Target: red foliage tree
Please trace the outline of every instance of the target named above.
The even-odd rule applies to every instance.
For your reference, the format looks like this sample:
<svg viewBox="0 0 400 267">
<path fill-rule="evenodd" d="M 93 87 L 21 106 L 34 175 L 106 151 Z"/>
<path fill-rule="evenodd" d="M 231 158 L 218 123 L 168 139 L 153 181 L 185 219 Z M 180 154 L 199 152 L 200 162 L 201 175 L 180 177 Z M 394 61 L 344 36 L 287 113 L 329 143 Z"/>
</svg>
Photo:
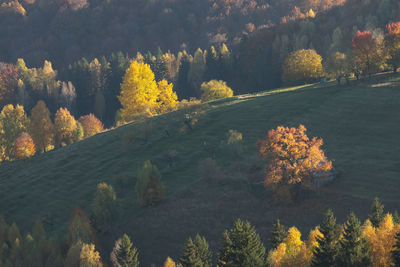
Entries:
<svg viewBox="0 0 400 267">
<path fill-rule="evenodd" d="M 80 122 L 83 128 L 84 132 L 84 138 L 86 138 L 94 135 L 98 133 L 103 131 L 104 129 L 103 123 L 96 117 L 92 114 L 88 114 L 90 115 L 87 115 L 80 117 L 78 121 Z"/>
<path fill-rule="evenodd" d="M 332 162 L 327 160 L 321 147 L 324 141 L 315 137 L 310 140 L 306 134 L 306 129 L 302 124 L 297 128 L 291 128 L 280 126 L 275 130 L 270 130 L 266 139 L 258 141 L 259 151 L 259 155 L 264 159 L 270 159 L 266 169 L 267 171 L 264 183 L 266 187 L 270 187 L 274 190 L 285 192 L 294 185 L 299 185 L 303 188 L 310 189 L 314 187 L 313 178 L 316 173 L 325 173 L 332 169 Z M 284 188 L 286 190 L 278 190 Z"/>
<path fill-rule="evenodd" d="M 384 40 L 385 42 L 385 47 L 388 54 L 388 64 L 392 66 L 393 69 L 395 73 L 400 65 L 400 22 L 393 22 L 395 23 L 391 23 L 386 26 L 386 31 Z"/>
<path fill-rule="evenodd" d="M 28 133 L 24 132 L 22 132 L 18 137 L 16 140 L 15 147 L 15 155 L 16 159 L 21 160 L 27 159 L 31 157 L 35 154 L 36 151 L 34 143 L 32 139 Z"/>
<path fill-rule="evenodd" d="M 358 31 L 352 40 L 352 48 L 356 64 L 358 64 L 362 71 L 364 75 L 370 75 L 375 72 L 376 72 L 382 61 L 381 56 L 380 49 L 379 45 L 377 41 L 373 36 L 371 32 L 367 31 L 362 32 Z"/>
</svg>

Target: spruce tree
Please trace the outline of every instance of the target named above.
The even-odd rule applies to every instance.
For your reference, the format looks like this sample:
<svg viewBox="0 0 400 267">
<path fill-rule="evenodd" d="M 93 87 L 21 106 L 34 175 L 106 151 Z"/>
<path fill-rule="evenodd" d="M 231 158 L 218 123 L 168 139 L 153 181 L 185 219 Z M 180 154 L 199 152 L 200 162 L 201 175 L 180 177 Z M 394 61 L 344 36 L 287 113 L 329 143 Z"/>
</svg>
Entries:
<svg viewBox="0 0 400 267">
<path fill-rule="evenodd" d="M 343 237 L 340 241 L 340 250 L 338 260 L 338 266 L 349 267 L 357 267 L 368 266 L 371 262 L 369 255 L 369 248 L 366 239 L 362 237 L 361 223 L 353 212 L 349 215 L 348 219 L 344 225 L 343 232 Z"/>
<path fill-rule="evenodd" d="M 380 199 L 376 197 L 374 200 L 373 205 L 372 203 L 369 218 L 371 222 L 374 227 L 379 227 L 380 224 L 383 220 L 385 215 L 384 212 L 384 205 L 378 200 Z"/>
<path fill-rule="evenodd" d="M 194 266 L 199 267 L 212 267 L 212 255 L 209 250 L 209 246 L 205 238 L 198 235 L 196 235 L 195 239 L 189 238 L 187 243 L 185 245 L 182 257 L 181 257 L 180 261 L 183 267 L 190 267 Z"/>
<path fill-rule="evenodd" d="M 393 247 L 392 256 L 393 262 L 395 267 L 400 267 L 400 232 L 398 232 L 395 237 L 396 241 L 395 245 Z"/>
<path fill-rule="evenodd" d="M 111 260 L 114 266 L 117 267 L 135 267 L 139 266 L 138 256 L 138 252 L 136 248 L 133 245 L 128 235 L 124 234 L 122 237 L 115 242 L 115 245 L 111 254 Z"/>
<path fill-rule="evenodd" d="M 396 209 L 393 215 L 393 222 L 397 224 L 400 224 L 400 216 L 397 210 Z"/>
<path fill-rule="evenodd" d="M 281 224 L 279 219 L 278 218 L 276 222 L 273 226 L 273 229 L 271 233 L 270 246 L 272 249 L 276 249 L 279 245 L 279 244 L 283 242 L 284 238 L 286 238 L 287 234 L 287 231 L 285 226 Z"/>
<path fill-rule="evenodd" d="M 338 253 L 338 241 L 339 237 L 338 228 L 336 224 L 336 219 L 332 211 L 328 210 L 325 215 L 322 223 L 319 230 L 324 235 L 321 237 L 317 237 L 318 246 L 314 249 L 313 257 L 311 262 L 311 266 L 316 267 L 325 267 L 334 266 L 335 264 Z"/>
<path fill-rule="evenodd" d="M 239 218 L 235 223 L 234 228 L 228 231 L 226 230 L 223 235 L 222 246 L 220 249 L 218 260 L 218 266 L 228 266 L 232 267 L 247 266 L 257 267 L 261 266 L 265 266 L 265 254 L 266 250 L 259 236 L 256 232 L 254 227 L 252 227 L 248 221 L 243 222 Z"/>
</svg>

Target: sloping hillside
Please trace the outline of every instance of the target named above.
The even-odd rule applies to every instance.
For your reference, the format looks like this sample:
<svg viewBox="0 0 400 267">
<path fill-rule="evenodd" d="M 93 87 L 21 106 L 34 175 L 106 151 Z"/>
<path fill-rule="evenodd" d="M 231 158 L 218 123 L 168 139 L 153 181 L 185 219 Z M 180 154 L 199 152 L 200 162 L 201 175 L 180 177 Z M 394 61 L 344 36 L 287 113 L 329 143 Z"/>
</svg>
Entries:
<svg viewBox="0 0 400 267">
<path fill-rule="evenodd" d="M 265 239 L 274 218 L 279 217 L 289 225 L 297 224 L 307 230 L 318 222 L 319 215 L 328 207 L 332 207 L 341 221 L 350 209 L 356 209 L 359 216 L 366 216 L 372 198 L 377 195 L 390 207 L 400 207 L 398 192 L 400 181 L 398 174 L 400 158 L 399 148 L 400 110 L 400 75 L 381 75 L 367 81 L 362 81 L 350 87 L 334 85 L 330 83 L 284 89 L 253 95 L 245 95 L 212 103 L 197 112 L 197 122 L 190 131 L 184 124 L 185 111 L 179 111 L 121 127 L 95 136 L 78 143 L 37 156 L 30 160 L 0 164 L 0 212 L 10 221 L 15 221 L 24 229 L 30 228 L 34 221 L 41 218 L 45 220 L 47 229 L 61 234 L 65 233 L 69 214 L 74 208 L 79 207 L 90 213 L 90 205 L 97 183 L 104 181 L 113 185 L 121 202 L 121 218 L 108 233 L 102 235 L 103 254 L 106 258 L 114 241 L 122 232 L 129 232 L 141 253 L 141 260 L 143 264 L 160 263 L 168 255 L 177 257 L 187 236 L 200 232 L 208 238 L 213 249 L 217 248 L 221 232 L 237 217 L 250 218 Z M 303 124 L 308 128 L 308 135 L 322 137 L 327 156 L 333 160 L 339 175 L 334 183 L 323 188 L 318 195 L 302 203 L 287 207 L 277 207 L 262 188 L 249 188 L 247 181 L 249 169 L 257 164 L 255 141 L 266 136 L 267 131 L 279 125 L 296 126 Z M 134 186 L 138 168 L 149 159 L 160 168 L 166 188 L 166 198 L 159 206 L 149 209 L 141 208 L 137 203 Z M 222 169 L 221 180 L 215 183 L 199 180 L 198 163 L 208 157 L 215 157 L 218 164 Z M 243 133 L 245 149 L 239 158 L 233 157 L 221 143 L 231 128 Z M 123 187 L 117 184 L 125 180 Z"/>
</svg>

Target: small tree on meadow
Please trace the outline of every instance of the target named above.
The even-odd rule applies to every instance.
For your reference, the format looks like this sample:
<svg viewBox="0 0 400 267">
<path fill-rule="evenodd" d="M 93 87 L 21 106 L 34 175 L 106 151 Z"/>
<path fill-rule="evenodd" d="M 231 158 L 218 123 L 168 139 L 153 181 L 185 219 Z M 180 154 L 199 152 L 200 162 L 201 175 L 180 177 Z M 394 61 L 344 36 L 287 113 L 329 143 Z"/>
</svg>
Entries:
<svg viewBox="0 0 400 267">
<path fill-rule="evenodd" d="M 88 114 L 90 115 L 87 115 L 80 117 L 78 121 L 82 124 L 83 130 L 84 135 L 82 136 L 85 138 L 92 136 L 103 131 L 104 130 L 104 126 L 102 122 L 95 116 L 92 114 Z"/>
<path fill-rule="evenodd" d="M 90 223 L 89 219 L 83 210 L 79 209 L 75 209 L 71 214 L 68 226 L 67 241 L 68 245 L 72 245 L 80 241 L 85 243 L 89 243 L 98 244 L 97 239 L 95 231 Z"/>
<path fill-rule="evenodd" d="M 306 50 L 305 49 L 296 51 L 289 55 L 284 64 L 283 69 L 282 79 L 287 82 L 291 82 L 298 81 L 306 82 L 318 79 L 322 77 L 323 75 L 322 57 L 314 50 L 310 49 Z"/>
<path fill-rule="evenodd" d="M 218 257 L 218 266 L 227 266 L 234 267 L 249 266 L 258 267 L 265 266 L 265 256 L 266 250 L 260 239 L 259 235 L 256 232 L 254 227 L 252 227 L 248 221 L 243 222 L 239 218 L 235 223 L 233 229 L 224 232 L 222 240 L 222 245 Z"/>
<path fill-rule="evenodd" d="M 161 176 L 158 170 L 158 168 L 149 161 L 146 161 L 143 166 L 138 173 L 138 177 L 135 188 L 138 195 L 139 202 L 145 206 L 152 206 L 156 204 L 161 200 L 163 192 L 163 185 L 161 182 Z"/>
<path fill-rule="evenodd" d="M 117 202 L 116 195 L 112 186 L 105 183 L 98 184 L 94 199 L 92 203 L 92 209 L 96 224 L 98 228 L 102 229 L 106 228 L 111 225 L 112 221 L 117 217 L 118 213 L 118 206 Z"/>
<path fill-rule="evenodd" d="M 222 98 L 232 97 L 233 96 L 233 92 L 231 88 L 227 85 L 225 81 L 215 80 L 210 80 L 212 81 L 202 83 L 200 88 L 202 92 L 201 99 L 202 102 L 205 102 Z"/>
<path fill-rule="evenodd" d="M 314 173 L 326 173 L 332 169 L 332 162 L 327 160 L 321 147 L 324 141 L 315 137 L 310 140 L 306 133 L 306 129 L 302 124 L 297 128 L 291 128 L 280 126 L 275 130 L 269 130 L 267 139 L 258 141 L 259 151 L 260 156 L 264 159 L 270 159 L 267 167 L 266 176 L 264 181 L 265 187 L 272 188 L 275 192 L 278 200 L 284 192 L 289 203 L 292 196 L 300 193 L 297 189 L 314 189 Z"/>
<path fill-rule="evenodd" d="M 15 145 L 15 158 L 19 160 L 24 160 L 29 158 L 33 156 L 36 152 L 35 146 L 33 141 L 29 134 L 25 132 L 24 132 L 20 134 L 16 140 Z"/>
<path fill-rule="evenodd" d="M 135 267 L 139 266 L 138 253 L 137 249 L 133 245 L 128 235 L 124 234 L 121 238 L 116 241 L 113 249 L 110 256 L 112 262 L 114 267 Z"/>
</svg>

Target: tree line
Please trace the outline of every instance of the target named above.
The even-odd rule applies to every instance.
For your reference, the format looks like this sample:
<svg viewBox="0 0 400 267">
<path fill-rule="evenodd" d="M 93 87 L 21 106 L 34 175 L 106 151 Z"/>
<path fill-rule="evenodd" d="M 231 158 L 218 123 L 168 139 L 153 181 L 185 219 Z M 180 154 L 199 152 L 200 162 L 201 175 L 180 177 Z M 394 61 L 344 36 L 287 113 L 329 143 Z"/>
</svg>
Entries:
<svg viewBox="0 0 400 267">
<path fill-rule="evenodd" d="M 324 214 L 319 225 L 312 229 L 304 240 L 301 233 L 295 226 L 288 228 L 278 220 L 273 224 L 268 243 L 264 244 L 256 230 L 249 222 L 241 219 L 236 220 L 232 228 L 223 232 L 218 250 L 214 253 L 210 250 L 209 245 L 204 236 L 189 237 L 182 247 L 180 255 L 175 258 L 167 257 L 165 261 L 161 266 L 167 267 L 176 266 L 188 267 L 195 266 L 283 266 L 372 266 L 377 267 L 398 266 L 400 262 L 400 218 L 397 212 L 393 215 L 384 211 L 384 206 L 376 197 L 370 209 L 370 216 L 362 223 L 352 211 L 343 224 L 337 223 L 334 214 L 330 209 Z M 83 210 L 76 209 L 71 214 L 66 235 L 62 238 L 47 235 L 42 222 L 38 221 L 33 227 L 31 232 L 21 233 L 18 227 L 15 223 L 8 225 L 4 218 L 0 215 L 0 265 L 5 266 L 103 266 L 105 263 L 98 251 L 99 245 L 97 236 L 100 232 L 93 225 L 92 221 Z M 115 243 L 109 258 L 113 266 L 124 266 L 135 267 L 140 266 L 140 250 L 134 246 L 134 240 L 127 234 L 123 234 Z M 101 203 L 101 198 L 107 195 L 107 186 L 100 184 L 96 193 L 94 203 Z"/>
</svg>

